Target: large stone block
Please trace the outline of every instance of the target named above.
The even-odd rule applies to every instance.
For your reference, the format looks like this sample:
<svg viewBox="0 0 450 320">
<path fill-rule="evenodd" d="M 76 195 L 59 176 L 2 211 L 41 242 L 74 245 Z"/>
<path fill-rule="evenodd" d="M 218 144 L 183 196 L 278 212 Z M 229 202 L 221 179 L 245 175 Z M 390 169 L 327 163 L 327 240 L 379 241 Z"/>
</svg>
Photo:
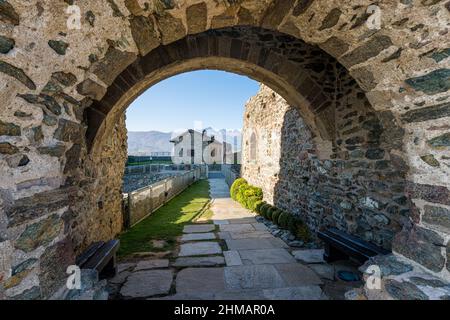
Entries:
<svg viewBox="0 0 450 320">
<path fill-rule="evenodd" d="M 28 252 L 32 251 L 40 246 L 44 246 L 49 244 L 57 237 L 61 230 L 63 226 L 63 222 L 61 218 L 57 215 L 53 215 L 34 224 L 28 226 L 18 239 L 15 244 L 16 248 L 23 251 Z"/>
<path fill-rule="evenodd" d="M 417 262 L 427 268 L 435 272 L 439 272 L 444 268 L 445 262 L 445 258 L 442 254 L 441 249 L 444 244 L 444 239 L 435 232 L 418 226 L 414 226 L 410 229 L 405 228 L 403 231 L 396 235 L 393 244 L 393 250 L 402 255 Z"/>
</svg>

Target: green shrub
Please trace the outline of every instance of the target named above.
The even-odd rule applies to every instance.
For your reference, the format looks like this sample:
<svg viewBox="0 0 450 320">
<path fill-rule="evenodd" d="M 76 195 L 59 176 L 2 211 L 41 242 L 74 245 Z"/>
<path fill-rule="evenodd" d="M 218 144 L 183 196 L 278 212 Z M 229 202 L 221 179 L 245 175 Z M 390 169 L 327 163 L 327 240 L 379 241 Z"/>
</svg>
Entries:
<svg viewBox="0 0 450 320">
<path fill-rule="evenodd" d="M 288 226 L 288 221 L 290 214 L 286 212 L 283 211 L 279 216 L 277 221 L 279 226 L 282 228 L 286 229 Z"/>
<path fill-rule="evenodd" d="M 274 223 L 278 223 L 278 219 L 280 215 L 282 212 L 281 210 L 277 209 L 272 213 L 272 219 Z"/>
<path fill-rule="evenodd" d="M 295 234 L 295 225 L 297 218 L 294 216 L 293 215 L 289 215 L 289 217 L 287 221 L 287 227 L 286 227 L 294 236 Z"/>
<path fill-rule="evenodd" d="M 297 218 L 295 218 L 290 228 L 290 230 L 296 238 L 300 239 L 306 243 L 310 241 L 311 239 L 311 234 L 309 229 L 307 225 L 301 220 Z"/>
<path fill-rule="evenodd" d="M 257 202 L 262 201 L 263 196 L 262 189 L 260 188 L 249 185 L 246 185 L 245 189 L 244 189 L 243 193 L 242 202 L 241 202 L 244 207 L 253 211 L 255 210 L 255 206 Z"/>
<path fill-rule="evenodd" d="M 270 220 L 273 220 L 273 212 L 274 212 L 279 209 L 275 208 L 277 207 L 272 206 L 267 210 L 267 214 L 266 218 Z"/>
<path fill-rule="evenodd" d="M 266 202 L 265 202 L 261 200 L 255 203 L 255 207 L 254 211 L 258 214 L 261 215 L 261 212 L 262 208 Z"/>
<path fill-rule="evenodd" d="M 246 180 L 242 178 L 237 178 L 233 183 L 230 189 L 230 195 L 233 200 L 238 200 L 236 199 L 237 195 L 238 191 L 239 191 L 239 187 L 243 184 L 247 184 L 247 182 Z"/>
<path fill-rule="evenodd" d="M 236 198 L 235 200 L 242 204 L 244 204 L 245 198 L 245 192 L 249 186 L 247 183 L 243 183 L 241 184 L 240 184 L 236 193 Z"/>
</svg>

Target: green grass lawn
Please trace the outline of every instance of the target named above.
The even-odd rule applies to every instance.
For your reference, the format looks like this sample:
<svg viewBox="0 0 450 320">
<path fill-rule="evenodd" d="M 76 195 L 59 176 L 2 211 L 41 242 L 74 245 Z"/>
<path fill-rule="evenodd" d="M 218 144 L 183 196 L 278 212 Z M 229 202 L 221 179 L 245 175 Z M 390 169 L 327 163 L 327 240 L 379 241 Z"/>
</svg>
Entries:
<svg viewBox="0 0 450 320">
<path fill-rule="evenodd" d="M 202 216 L 202 220 L 212 217 L 212 213 L 209 209 L 209 184 L 207 180 L 202 180 L 195 183 L 179 195 L 170 201 L 151 215 L 124 233 L 120 237 L 120 248 L 118 254 L 121 258 L 139 252 L 173 250 L 176 244 L 176 237 L 180 236 L 185 225 L 194 222 Z M 167 245 L 163 248 L 158 249 L 153 247 L 151 241 L 153 240 L 163 240 L 167 241 Z"/>
</svg>

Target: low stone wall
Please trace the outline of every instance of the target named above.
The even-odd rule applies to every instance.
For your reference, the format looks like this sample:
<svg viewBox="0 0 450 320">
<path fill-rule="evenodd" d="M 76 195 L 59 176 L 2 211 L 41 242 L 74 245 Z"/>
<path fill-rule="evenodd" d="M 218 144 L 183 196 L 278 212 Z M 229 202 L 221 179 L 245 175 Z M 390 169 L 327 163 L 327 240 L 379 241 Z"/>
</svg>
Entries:
<svg viewBox="0 0 450 320">
<path fill-rule="evenodd" d="M 154 212 L 159 208 L 188 187 L 197 180 L 201 179 L 201 168 L 199 167 L 187 172 L 162 180 L 147 187 L 134 191 L 124 195 L 124 228 L 128 228 L 136 224 Z"/>
</svg>

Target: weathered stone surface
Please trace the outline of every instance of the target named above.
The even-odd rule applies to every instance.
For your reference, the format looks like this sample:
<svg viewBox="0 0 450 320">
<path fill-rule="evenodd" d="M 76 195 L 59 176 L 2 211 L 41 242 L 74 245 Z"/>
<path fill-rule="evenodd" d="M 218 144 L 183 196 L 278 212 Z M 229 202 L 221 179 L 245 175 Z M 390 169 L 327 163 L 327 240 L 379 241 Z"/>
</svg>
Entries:
<svg viewBox="0 0 450 320">
<path fill-rule="evenodd" d="M 120 294 L 124 297 L 129 299 L 138 298 L 144 298 L 153 296 L 157 295 L 168 294 L 172 283 L 173 277 L 173 271 L 169 270 L 152 270 L 148 271 L 141 271 L 132 273 L 127 279 L 127 280 L 121 289 Z"/>
<path fill-rule="evenodd" d="M 186 233 L 204 233 L 211 232 L 215 230 L 215 226 L 211 224 L 207 224 L 203 225 L 188 225 L 184 227 L 183 232 Z"/>
<path fill-rule="evenodd" d="M 64 144 L 60 143 L 57 144 L 53 146 L 47 146 L 39 147 L 38 149 L 39 153 L 48 155 L 56 157 L 60 157 L 65 154 L 64 153 L 66 148 Z"/>
<path fill-rule="evenodd" d="M 435 232 L 416 226 L 415 226 L 410 230 L 406 229 L 396 235 L 393 245 L 393 250 L 403 255 L 404 256 L 417 262 L 429 269 L 435 272 L 440 272 L 443 268 L 445 263 L 445 259 L 441 252 L 441 247 L 443 244 L 443 239 Z"/>
<path fill-rule="evenodd" d="M 428 202 L 437 203 L 446 205 L 450 205 L 450 190 L 443 186 L 437 186 L 421 184 L 413 183 L 408 183 L 407 186 L 406 191 L 410 196 L 412 198 L 422 199 Z"/>
<path fill-rule="evenodd" d="M 165 13 L 157 16 L 157 22 L 160 29 L 162 33 L 161 41 L 165 45 L 180 39 L 186 35 L 185 27 L 181 19 L 176 18 L 169 13 Z"/>
<path fill-rule="evenodd" d="M 21 129 L 19 126 L 12 123 L 7 123 L 0 120 L 0 136 L 20 136 L 21 134 Z"/>
<path fill-rule="evenodd" d="M 308 267 L 298 263 L 294 263 L 280 264 L 275 265 L 275 267 L 285 282 L 291 286 L 296 287 L 294 286 L 315 285 L 319 285 L 323 283 L 313 270 Z"/>
<path fill-rule="evenodd" d="M 431 146 L 437 148 L 441 148 L 450 147 L 450 132 L 449 132 L 429 140 L 426 142 Z"/>
<path fill-rule="evenodd" d="M 250 263 L 255 265 L 264 264 L 279 264 L 292 263 L 296 260 L 291 256 L 287 250 L 283 249 L 264 249 L 262 250 L 239 250 L 240 258 L 246 263 L 250 262 Z"/>
<path fill-rule="evenodd" d="M 410 123 L 427 121 L 441 118 L 450 116 L 450 103 L 443 103 L 437 105 L 409 111 L 405 113 L 402 117 L 403 121 Z"/>
<path fill-rule="evenodd" d="M 151 269 L 163 268 L 167 268 L 169 265 L 169 261 L 166 259 L 154 259 L 150 260 L 143 260 L 138 262 L 135 267 L 134 272 L 139 271 Z"/>
<path fill-rule="evenodd" d="M 20 21 L 20 17 L 19 15 L 14 8 L 8 1 L 5 0 L 0 2 L 0 21 L 6 24 L 14 25 L 15 26 L 19 25 Z"/>
<path fill-rule="evenodd" d="M 331 28 L 335 26 L 339 21 L 340 17 L 342 13 L 340 9 L 336 8 L 333 8 L 327 15 L 322 22 L 322 24 L 319 29 L 319 30 L 323 30 Z"/>
<path fill-rule="evenodd" d="M 33 300 L 38 300 L 42 298 L 41 294 L 41 290 L 38 286 L 34 286 L 34 287 L 25 290 L 21 293 L 13 297 L 11 297 L 15 300 L 28 300 L 26 301 Z"/>
<path fill-rule="evenodd" d="M 6 142 L 0 142 L 0 154 L 4 154 L 11 155 L 16 153 L 19 152 L 19 149 L 15 146 L 10 143 Z"/>
<path fill-rule="evenodd" d="M 6 54 L 10 52 L 14 47 L 15 46 L 15 42 L 14 39 L 8 38 L 0 35 L 0 53 L 2 54 Z"/>
<path fill-rule="evenodd" d="M 381 255 L 370 258 L 364 265 L 359 268 L 360 272 L 367 273 L 367 270 L 370 266 L 375 265 L 379 266 L 381 270 L 381 277 L 385 277 L 393 275 L 400 275 L 409 272 L 413 270 L 412 266 L 401 261 L 393 254 L 388 255 Z"/>
<path fill-rule="evenodd" d="M 45 110 L 47 110 L 57 116 L 61 115 L 61 107 L 54 97 L 44 94 L 37 95 L 29 94 L 19 94 L 18 96 L 28 102 L 28 103 L 35 104 L 45 107 Z"/>
<path fill-rule="evenodd" d="M 312 264 L 308 266 L 308 267 L 314 271 L 320 278 L 330 280 L 335 280 L 335 269 L 333 265 L 325 264 Z"/>
<path fill-rule="evenodd" d="M 226 288 L 230 290 L 253 289 L 264 289 L 285 287 L 287 285 L 273 265 L 255 265 L 253 266 L 243 266 L 225 267 L 225 276 Z"/>
<path fill-rule="evenodd" d="M 182 270 L 177 274 L 176 283 L 176 289 L 177 293 L 189 293 L 218 292 L 223 291 L 226 289 L 224 277 L 224 268 L 188 268 Z"/>
<path fill-rule="evenodd" d="M 217 256 L 207 256 L 203 257 L 183 257 L 177 258 L 175 262 L 171 266 L 178 267 L 208 267 L 221 266 L 225 264 L 225 260 L 223 257 Z"/>
<path fill-rule="evenodd" d="M 73 189 L 67 188 L 58 189 L 37 193 L 30 197 L 23 198 L 15 201 L 13 205 L 5 210 L 8 220 L 8 226 L 13 227 L 56 211 L 69 205 L 69 196 L 73 193 Z"/>
<path fill-rule="evenodd" d="M 183 257 L 184 256 L 189 256 L 210 255 L 218 254 L 222 253 L 222 251 L 218 243 L 216 242 L 209 242 L 205 241 L 203 242 L 185 243 L 180 246 L 180 251 L 179 256 Z"/>
<path fill-rule="evenodd" d="M 152 19 L 142 16 L 134 16 L 130 21 L 131 31 L 136 44 L 139 49 L 140 54 L 143 56 L 147 55 L 153 49 L 160 45 L 161 41 L 156 31 L 156 29 Z"/>
<path fill-rule="evenodd" d="M 352 74 L 358 82 L 362 89 L 368 91 L 369 91 L 375 88 L 377 83 L 376 82 L 372 72 L 367 69 L 368 68 L 363 67 L 352 70 Z"/>
<path fill-rule="evenodd" d="M 268 249 L 287 248 L 287 245 L 281 240 L 277 238 L 246 239 L 229 240 L 226 240 L 227 246 L 229 250 L 249 250 Z"/>
<path fill-rule="evenodd" d="M 48 45 L 59 55 L 65 55 L 67 50 L 69 46 L 69 44 L 63 41 L 53 40 L 49 40 Z"/>
<path fill-rule="evenodd" d="M 421 156 L 421 159 L 429 165 L 433 167 L 440 167 L 440 164 L 432 154 L 428 154 L 428 155 Z"/>
<path fill-rule="evenodd" d="M 382 35 L 371 37 L 367 42 L 356 48 L 347 54 L 343 56 L 340 60 L 347 68 L 366 61 L 371 58 L 375 57 L 384 50 L 388 48 L 393 44 L 391 40 L 388 36 Z"/>
<path fill-rule="evenodd" d="M 82 135 L 81 127 L 78 123 L 64 119 L 59 119 L 58 126 L 54 134 L 54 138 L 61 141 L 68 142 L 81 143 Z"/>
<path fill-rule="evenodd" d="M 29 78 L 23 70 L 8 63 L 0 60 L 0 72 L 1 72 L 9 76 L 14 78 L 23 84 L 29 89 L 31 90 L 35 90 L 36 86 L 33 81 Z"/>
<path fill-rule="evenodd" d="M 324 259 L 323 257 L 324 253 L 324 249 L 315 249 L 311 250 L 301 250 L 293 251 L 292 253 L 296 259 L 302 262 L 307 263 L 324 263 Z"/>
<path fill-rule="evenodd" d="M 338 57 L 342 55 L 349 50 L 349 45 L 342 40 L 336 37 L 331 37 L 328 39 L 320 45 L 322 49 L 323 49 L 330 54 L 336 57 Z"/>
<path fill-rule="evenodd" d="M 266 12 L 263 18 L 262 27 L 275 28 L 280 25 L 284 18 L 292 8 L 296 1 L 292 0 L 275 0 L 270 7 Z"/>
<path fill-rule="evenodd" d="M 226 263 L 227 266 L 239 266 L 243 264 L 239 253 L 240 252 L 232 250 L 234 251 L 224 251 L 223 253 Z"/>
<path fill-rule="evenodd" d="M 70 240 L 66 238 L 56 244 L 46 248 L 40 259 L 40 267 L 39 280 L 43 297 L 48 298 L 59 288 L 65 284 L 67 280 L 67 266 L 75 264 L 74 250 Z"/>
<path fill-rule="evenodd" d="M 188 7 L 186 11 L 188 31 L 189 34 L 195 34 L 203 31 L 206 29 L 207 21 L 207 8 L 206 3 L 203 2 L 198 4 L 192 5 Z"/>
<path fill-rule="evenodd" d="M 95 100 L 101 100 L 102 97 L 106 94 L 107 90 L 107 89 L 94 81 L 90 79 L 86 79 L 86 80 L 77 85 L 77 92 L 82 95 L 84 95 L 91 98 Z"/>
<path fill-rule="evenodd" d="M 95 63 L 91 66 L 90 71 L 94 74 L 107 85 L 111 85 L 116 78 L 125 68 L 136 60 L 136 56 L 134 53 L 122 51 L 110 46 L 107 51 L 103 59 Z"/>
<path fill-rule="evenodd" d="M 450 88 L 450 69 L 439 69 L 422 76 L 411 78 L 405 80 L 406 83 L 417 91 L 421 91 L 428 94 L 434 94 L 448 91 Z"/>
<path fill-rule="evenodd" d="M 394 280 L 386 280 L 385 285 L 386 291 L 394 298 L 400 300 L 428 300 L 427 295 L 420 290 L 413 284 L 409 282 L 401 282 Z"/>
<path fill-rule="evenodd" d="M 313 0 L 299 0 L 293 10 L 293 14 L 294 16 L 298 16 L 305 13 L 312 4 L 315 1 Z"/>
<path fill-rule="evenodd" d="M 25 230 L 20 236 L 15 245 L 17 249 L 24 250 L 22 251 L 28 252 L 32 251 L 42 245 L 48 245 L 60 232 L 63 224 L 61 220 L 58 215 L 52 215 L 52 216 L 29 226 Z"/>
<path fill-rule="evenodd" d="M 327 298 L 319 286 L 313 285 L 307 285 L 303 286 L 285 288 L 267 289 L 263 290 L 263 294 L 266 299 L 273 300 L 326 300 Z"/>
<path fill-rule="evenodd" d="M 430 224 L 443 231 L 450 232 L 450 210 L 446 208 L 427 205 L 425 205 L 424 209 L 424 213 L 422 217 L 422 221 L 428 224 Z"/>
<path fill-rule="evenodd" d="M 207 240 L 212 240 L 216 239 L 215 234 L 213 233 L 193 233 L 189 234 L 184 234 L 181 239 L 182 242 L 192 241 Z"/>
</svg>

